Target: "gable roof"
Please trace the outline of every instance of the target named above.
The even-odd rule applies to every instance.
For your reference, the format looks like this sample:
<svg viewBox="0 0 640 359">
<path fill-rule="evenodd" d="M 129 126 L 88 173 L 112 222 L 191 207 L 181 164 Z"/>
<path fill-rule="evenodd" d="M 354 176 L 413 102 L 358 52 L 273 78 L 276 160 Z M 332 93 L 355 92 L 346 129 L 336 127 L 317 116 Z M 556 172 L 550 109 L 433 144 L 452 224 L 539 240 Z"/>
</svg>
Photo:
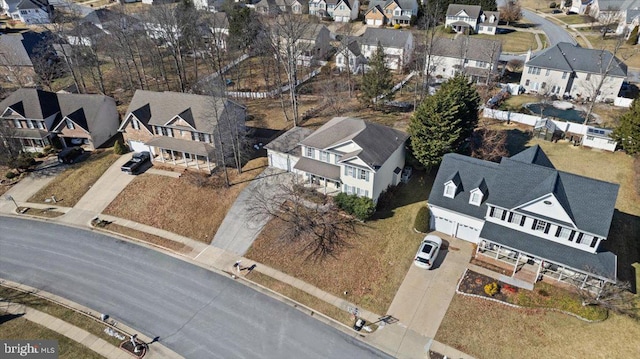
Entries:
<svg viewBox="0 0 640 359">
<path fill-rule="evenodd" d="M 33 57 L 39 44 L 43 42 L 46 36 L 47 32 L 38 33 L 31 31 L 27 31 L 19 34 L 4 34 L 0 35 L 0 65 L 27 66 L 33 66 L 31 58 Z"/>
<path fill-rule="evenodd" d="M 409 40 L 412 36 L 412 32 L 392 29 L 367 28 L 360 38 L 361 45 L 377 46 L 379 42 L 383 47 L 402 48 Z"/>
<path fill-rule="evenodd" d="M 108 96 L 96 94 L 82 94 L 56 93 L 62 116 L 67 117 L 79 126 L 89 132 L 98 127 L 97 121 L 101 118 L 99 115 L 102 110 L 104 110 L 104 105 L 116 107 L 115 100 Z"/>
<path fill-rule="evenodd" d="M 143 90 L 136 90 L 127 111 L 127 115 L 133 113 L 144 125 L 154 125 L 165 126 L 167 123 L 178 115 L 197 131 L 209 133 L 213 132 L 217 121 L 215 108 L 217 108 L 217 113 L 218 119 L 222 114 L 224 109 L 243 107 L 227 99 L 208 96 L 166 91 L 164 92 L 158 92 Z"/>
<path fill-rule="evenodd" d="M 481 6 L 477 5 L 450 4 L 447 9 L 446 16 L 456 16 L 459 12 L 464 11 L 471 18 L 476 19 L 480 16 L 481 12 Z"/>
<path fill-rule="evenodd" d="M 362 149 L 356 153 L 349 153 L 344 155 L 343 161 L 350 157 L 358 157 L 373 169 L 376 169 L 384 164 L 391 155 L 401 146 L 403 146 L 409 135 L 401 131 L 385 126 L 369 122 L 359 119 L 344 117 L 335 117 L 302 141 L 303 145 L 321 149 L 325 149 L 342 144 L 351 140 Z"/>
<path fill-rule="evenodd" d="M 25 118 L 34 119 L 45 119 L 60 112 L 60 107 L 58 102 L 56 93 L 30 88 L 20 88 L 12 93 L 0 103 L 0 111 L 4 112 L 9 106 L 11 108 Z"/>
<path fill-rule="evenodd" d="M 309 128 L 301 127 L 297 126 L 289 130 L 264 146 L 266 149 L 276 151 L 283 153 L 287 153 L 299 156 L 301 156 L 300 143 L 304 138 L 309 136 L 314 131 Z"/>
<path fill-rule="evenodd" d="M 485 217 L 487 203 L 507 209 L 516 209 L 526 203 L 552 193 L 579 229 L 603 237 L 607 237 L 613 216 L 619 185 L 556 170 L 542 150 L 538 147 L 533 147 L 510 158 L 504 157 L 499 164 L 471 158 L 456 154 L 448 154 L 444 156 L 429 197 L 429 203 L 480 219 Z M 483 178 L 488 188 L 488 194 L 480 207 L 468 204 L 470 189 Z M 444 197 L 444 184 L 457 170 L 462 183 L 462 192 L 453 199 Z M 559 221 L 549 217 L 548 220 L 559 223 Z"/>
<path fill-rule="evenodd" d="M 610 60 L 613 68 L 609 71 L 609 76 L 626 77 L 627 73 L 627 66 L 623 63 L 610 52 L 606 50 L 587 49 L 565 42 L 560 42 L 554 46 L 540 52 L 526 63 L 526 66 L 533 66 L 543 68 L 553 69 L 566 72 L 582 72 L 599 74 L 605 71 Z"/>
<path fill-rule="evenodd" d="M 36 10 L 38 9 L 47 12 L 49 12 L 49 4 L 47 0 L 22 0 L 16 7 L 16 9 L 21 10 L 35 9 Z"/>
<path fill-rule="evenodd" d="M 495 62 L 500 55 L 502 47 L 502 43 L 497 40 L 493 40 L 462 36 L 458 36 L 452 39 L 441 37 L 437 38 L 433 45 L 432 55 L 462 59 L 463 58 L 491 63 Z"/>
</svg>

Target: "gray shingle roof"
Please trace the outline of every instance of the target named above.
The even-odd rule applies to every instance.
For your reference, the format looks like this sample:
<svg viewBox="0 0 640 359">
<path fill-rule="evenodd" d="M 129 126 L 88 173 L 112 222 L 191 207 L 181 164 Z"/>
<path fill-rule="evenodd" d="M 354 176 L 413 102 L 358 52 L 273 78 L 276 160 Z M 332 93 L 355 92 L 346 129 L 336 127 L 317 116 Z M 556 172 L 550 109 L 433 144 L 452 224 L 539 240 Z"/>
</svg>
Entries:
<svg viewBox="0 0 640 359">
<path fill-rule="evenodd" d="M 127 110 L 127 114 L 132 113 L 142 122 L 146 125 L 164 125 L 176 116 L 179 115 L 199 132 L 213 133 L 217 120 L 223 116 L 223 108 L 230 112 L 243 107 L 228 99 L 216 98 L 208 96 L 164 91 L 166 92 L 157 92 L 142 90 L 137 90 Z M 215 108 L 217 108 L 217 119 L 216 114 Z"/>
<path fill-rule="evenodd" d="M 116 107 L 115 100 L 109 96 L 94 94 L 80 94 L 58 93 L 57 97 L 60 107 L 62 116 L 70 117 L 77 125 L 90 132 L 97 128 L 101 127 L 96 122 L 100 117 L 99 112 L 104 110 L 106 106 Z"/>
<path fill-rule="evenodd" d="M 38 9 L 39 9 L 46 12 L 49 12 L 49 5 L 47 0 L 23 0 L 15 7 L 19 10 Z"/>
<path fill-rule="evenodd" d="M 364 45 L 377 46 L 378 42 L 384 47 L 403 48 L 404 46 L 412 35 L 411 32 L 407 31 L 390 29 L 367 28 L 361 37 L 360 42 Z"/>
<path fill-rule="evenodd" d="M 515 230 L 486 221 L 479 236 L 488 239 L 492 241 L 529 254 L 561 264 L 568 266 L 572 268 L 590 273 L 615 281 L 617 272 L 616 263 L 616 255 L 611 252 L 605 252 L 591 253 L 580 250 Z"/>
<path fill-rule="evenodd" d="M 481 10 L 481 6 L 477 5 L 450 4 L 447 9 L 446 16 L 453 16 L 457 15 L 460 11 L 464 10 L 470 17 L 476 19 L 480 16 Z"/>
<path fill-rule="evenodd" d="M 34 54 L 34 52 L 38 45 L 44 40 L 45 34 L 30 31 L 19 34 L 4 34 L 0 35 L 0 65 L 27 66 L 33 66 L 31 58 Z"/>
<path fill-rule="evenodd" d="M 300 149 L 300 142 L 306 137 L 310 135 L 313 131 L 312 129 L 297 126 L 289 130 L 272 141 L 263 147 L 267 149 L 277 151 L 283 153 L 288 153 L 297 156 L 301 156 Z"/>
<path fill-rule="evenodd" d="M 340 180 L 340 167 L 335 165 L 324 162 L 319 161 L 304 157 L 301 157 L 297 162 L 294 168 L 298 170 L 310 173 L 324 177 L 330 179 L 336 180 Z"/>
<path fill-rule="evenodd" d="M 321 149 L 326 149 L 344 143 L 351 140 L 363 150 L 357 156 L 374 170 L 386 162 L 389 157 L 401 146 L 403 146 L 409 135 L 401 131 L 392 128 L 358 119 L 342 117 L 336 117 L 331 120 L 321 127 L 308 137 L 301 142 L 303 145 Z"/>
<path fill-rule="evenodd" d="M 534 148 L 521 156 L 517 155 L 512 158 L 503 158 L 500 164 L 479 160 L 455 154 L 445 154 L 429 197 L 429 203 L 480 219 L 484 219 L 487 203 L 509 209 L 515 209 L 528 202 L 548 194 L 553 194 L 573 220 L 578 229 L 603 237 L 607 237 L 613 216 L 619 185 L 559 171 L 551 167 L 538 164 L 549 161 L 540 148 Z M 483 204 L 479 207 L 469 204 L 469 192 L 483 177 L 489 192 L 483 199 Z M 452 199 L 444 197 L 444 184 L 458 171 L 462 184 L 462 191 Z M 535 157 L 530 154 L 537 151 Z"/>
<path fill-rule="evenodd" d="M 154 137 L 145 144 L 151 146 L 198 155 L 201 156 L 205 156 L 210 158 L 215 157 L 215 149 L 212 145 L 203 142 L 187 140 L 163 136 L 159 137 Z"/>
<path fill-rule="evenodd" d="M 568 72 L 574 71 L 598 74 L 605 72 L 607 66 L 613 54 L 607 50 L 587 49 L 569 43 L 561 42 L 554 46 L 541 52 L 527 62 L 526 65 Z M 622 77 L 626 77 L 627 73 L 627 66 L 618 59 L 614 57 L 611 68 L 609 72 L 609 76 Z"/>
<path fill-rule="evenodd" d="M 500 41 L 496 40 L 483 39 L 472 37 L 459 36 L 453 39 L 441 37 L 437 38 L 433 46 L 432 55 L 456 58 L 464 58 L 492 63 L 500 56 L 502 45 Z"/>
<path fill-rule="evenodd" d="M 21 114 L 23 117 L 33 119 L 43 119 L 60 112 L 60 106 L 57 100 L 56 93 L 29 88 L 22 88 L 15 91 L 0 103 L 0 111 L 5 111 L 9 107 Z"/>
</svg>

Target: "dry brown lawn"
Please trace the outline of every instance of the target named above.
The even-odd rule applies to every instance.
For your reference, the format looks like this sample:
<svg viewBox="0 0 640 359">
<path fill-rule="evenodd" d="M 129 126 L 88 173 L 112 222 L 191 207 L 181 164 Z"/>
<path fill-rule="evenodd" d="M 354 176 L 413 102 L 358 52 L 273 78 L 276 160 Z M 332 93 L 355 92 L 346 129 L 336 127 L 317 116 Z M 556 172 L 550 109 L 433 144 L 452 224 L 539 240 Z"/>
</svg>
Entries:
<svg viewBox="0 0 640 359">
<path fill-rule="evenodd" d="M 432 183 L 432 177 L 417 172 L 408 185 L 401 187 L 394 199 L 395 206 L 392 210 L 378 212 L 373 219 L 358 227 L 358 236 L 348 239 L 349 246 L 340 253 L 323 261 L 305 261 L 305 254 L 299 252 L 297 246 L 278 242 L 280 227 L 277 221 L 270 221 L 247 253 L 247 257 L 270 266 L 313 285 L 336 296 L 343 297 L 343 292 L 348 290 L 349 294 L 346 299 L 375 313 L 385 314 L 410 265 L 414 254 L 422 237 L 413 231 L 413 222 L 419 208 L 424 205 Z"/>
<path fill-rule="evenodd" d="M 206 243 L 210 243 L 226 214 L 238 195 L 246 186 L 254 178 L 265 168 L 267 159 L 263 157 L 252 160 L 244 166 L 244 172 L 239 176 L 235 170 L 229 170 L 232 187 L 215 188 L 211 186 L 199 186 L 189 180 L 189 176 L 174 178 L 149 174 L 143 174 L 136 177 L 116 198 L 103 212 L 107 214 L 131 220 L 179 234 Z"/>
<path fill-rule="evenodd" d="M 191 252 L 192 248 L 183 243 L 174 241 L 148 233 L 113 223 L 109 223 L 100 228 L 127 236 L 151 244 L 177 252 L 185 254 Z"/>
<path fill-rule="evenodd" d="M 636 321 L 624 316 L 612 315 L 606 321 L 595 323 L 588 323 L 561 313 L 542 310 L 524 309 L 516 309 L 485 300 L 456 295 L 452 301 L 445 317 L 436 335 L 435 339 L 480 359 L 521 358 L 630 358 L 638 356 L 638 339 L 640 335 L 640 325 Z"/>
<path fill-rule="evenodd" d="M 119 155 L 115 155 L 111 149 L 106 150 L 97 150 L 92 152 L 87 159 L 72 165 L 66 170 L 60 174 L 46 186 L 41 189 L 27 201 L 32 202 L 41 203 L 52 196 L 55 196 L 61 206 L 73 207 L 88 190 L 102 175 L 119 157 Z"/>
<path fill-rule="evenodd" d="M 352 315 L 344 310 L 342 310 L 329 303 L 290 285 L 256 271 L 253 271 L 245 277 L 252 281 L 270 289 L 327 316 L 332 318 L 339 322 L 349 326 L 353 324 Z"/>
</svg>

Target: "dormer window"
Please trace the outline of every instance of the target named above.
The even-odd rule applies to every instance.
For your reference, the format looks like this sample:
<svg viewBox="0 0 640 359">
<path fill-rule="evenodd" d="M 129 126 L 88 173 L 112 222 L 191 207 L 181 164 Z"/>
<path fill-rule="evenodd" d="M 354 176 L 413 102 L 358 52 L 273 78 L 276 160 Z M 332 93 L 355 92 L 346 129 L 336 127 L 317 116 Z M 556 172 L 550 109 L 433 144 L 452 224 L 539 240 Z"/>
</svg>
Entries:
<svg viewBox="0 0 640 359">
<path fill-rule="evenodd" d="M 469 203 L 476 206 L 480 206 L 481 205 L 484 194 L 483 193 L 480 189 L 477 188 L 473 190 L 470 193 Z"/>
<path fill-rule="evenodd" d="M 66 119 L 65 121 L 66 123 L 66 127 L 69 129 L 73 130 L 75 127 L 73 123 L 70 119 Z"/>
<path fill-rule="evenodd" d="M 445 184 L 444 196 L 450 198 L 454 198 L 456 193 L 457 187 L 453 182 L 454 181 L 450 181 Z"/>
</svg>

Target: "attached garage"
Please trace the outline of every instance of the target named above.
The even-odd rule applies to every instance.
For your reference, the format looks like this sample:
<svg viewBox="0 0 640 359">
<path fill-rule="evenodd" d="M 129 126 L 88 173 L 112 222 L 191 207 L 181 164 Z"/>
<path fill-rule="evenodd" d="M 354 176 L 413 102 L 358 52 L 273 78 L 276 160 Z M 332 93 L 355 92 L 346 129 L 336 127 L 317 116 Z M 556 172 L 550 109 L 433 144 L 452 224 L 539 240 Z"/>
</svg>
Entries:
<svg viewBox="0 0 640 359">
<path fill-rule="evenodd" d="M 310 128 L 294 127 L 264 146 L 267 151 L 269 166 L 277 168 L 288 172 L 292 172 L 301 154 L 300 142 L 313 132 Z"/>
<path fill-rule="evenodd" d="M 480 229 L 460 223 L 458 223 L 457 226 L 457 230 L 455 236 L 455 237 L 469 241 L 476 243 L 478 240 L 480 232 Z"/>
<path fill-rule="evenodd" d="M 268 156 L 269 166 L 284 170 L 288 172 L 291 172 L 293 168 L 298 161 L 299 157 L 271 150 L 267 151 Z"/>
<path fill-rule="evenodd" d="M 452 221 L 446 218 L 434 216 L 434 230 L 448 235 L 452 235 L 454 233 L 454 229 L 455 223 Z"/>
<path fill-rule="evenodd" d="M 137 141 L 129 140 L 128 143 L 130 149 L 134 152 L 148 152 L 150 151 L 149 146 L 145 145 L 145 143 L 141 141 Z"/>
</svg>

